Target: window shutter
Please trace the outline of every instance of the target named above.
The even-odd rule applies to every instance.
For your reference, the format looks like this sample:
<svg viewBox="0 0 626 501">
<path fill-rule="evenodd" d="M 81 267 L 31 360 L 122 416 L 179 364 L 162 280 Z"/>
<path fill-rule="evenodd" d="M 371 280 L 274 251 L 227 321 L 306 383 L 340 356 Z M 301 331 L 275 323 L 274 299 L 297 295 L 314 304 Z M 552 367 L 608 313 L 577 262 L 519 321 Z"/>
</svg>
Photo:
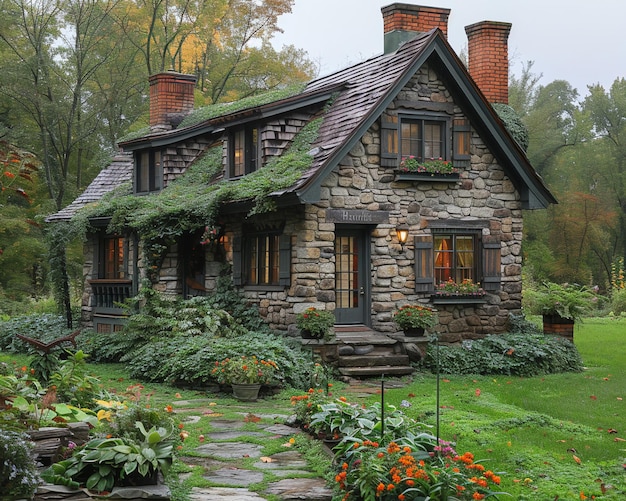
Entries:
<svg viewBox="0 0 626 501">
<path fill-rule="evenodd" d="M 454 166 L 460 168 L 469 167 L 471 156 L 470 152 L 471 134 L 471 127 L 469 121 L 464 119 L 455 119 L 453 122 L 453 152 L 452 161 Z"/>
<path fill-rule="evenodd" d="M 496 237 L 485 237 L 483 241 L 483 276 L 482 285 L 485 290 L 492 292 L 500 290 L 501 286 L 501 246 L 500 239 Z"/>
<path fill-rule="evenodd" d="M 432 292 L 434 289 L 434 277 L 433 254 L 433 239 L 430 234 L 425 236 L 415 236 L 414 240 L 415 256 L 415 288 L 416 292 Z"/>
<path fill-rule="evenodd" d="M 388 117 L 389 121 L 383 120 L 381 122 L 381 166 L 386 167 L 398 167 L 398 153 L 399 149 L 398 144 L 398 130 L 397 117 Z"/>
<path fill-rule="evenodd" d="M 289 235 L 281 234 L 279 238 L 279 284 L 282 285 L 289 286 L 291 282 L 291 236 Z"/>
<path fill-rule="evenodd" d="M 242 243 L 242 239 L 241 235 L 235 235 L 233 239 L 233 264 L 232 268 L 233 276 L 233 283 L 235 286 L 239 286 L 243 285 L 243 262 Z"/>
</svg>

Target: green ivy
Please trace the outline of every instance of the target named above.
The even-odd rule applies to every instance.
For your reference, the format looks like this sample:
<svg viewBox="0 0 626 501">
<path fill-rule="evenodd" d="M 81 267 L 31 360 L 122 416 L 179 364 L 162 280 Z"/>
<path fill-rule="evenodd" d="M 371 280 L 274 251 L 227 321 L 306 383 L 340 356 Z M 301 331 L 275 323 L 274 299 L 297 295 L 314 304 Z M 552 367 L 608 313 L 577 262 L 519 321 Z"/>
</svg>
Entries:
<svg viewBox="0 0 626 501">
<path fill-rule="evenodd" d="M 528 129 L 514 109 L 509 105 L 501 103 L 494 103 L 492 106 L 500 118 L 504 123 L 505 127 L 516 141 L 522 148 L 525 152 L 528 148 L 529 142 L 529 134 Z"/>
<path fill-rule="evenodd" d="M 580 372 L 583 367 L 582 360 L 574 344 L 558 336 L 546 336 L 542 334 L 528 333 L 491 335 L 479 340 L 465 342 L 458 346 L 438 346 L 430 343 L 425 363 L 427 368 L 436 371 L 438 365 L 440 373 L 453 374 L 510 375 L 529 377 L 545 374 L 565 372 Z"/>
<path fill-rule="evenodd" d="M 250 215 L 276 210 L 269 196 L 272 192 L 291 187 L 311 164 L 312 158 L 309 153 L 312 142 L 316 139 L 321 122 L 320 118 L 307 124 L 296 137 L 289 150 L 279 157 L 275 157 L 262 168 L 240 179 L 215 182 L 215 178 L 223 170 L 221 145 L 210 149 L 188 169 L 186 173 L 156 195 L 138 197 L 131 194 L 127 185 L 106 196 L 96 206 L 83 208 L 75 218 L 74 230 L 86 229 L 89 217 L 111 217 L 109 231 L 121 233 L 129 229 L 136 232 L 143 242 L 145 255 L 154 278 L 169 247 L 183 235 L 208 225 L 215 225 L 221 202 L 250 200 L 253 205 Z"/>
</svg>

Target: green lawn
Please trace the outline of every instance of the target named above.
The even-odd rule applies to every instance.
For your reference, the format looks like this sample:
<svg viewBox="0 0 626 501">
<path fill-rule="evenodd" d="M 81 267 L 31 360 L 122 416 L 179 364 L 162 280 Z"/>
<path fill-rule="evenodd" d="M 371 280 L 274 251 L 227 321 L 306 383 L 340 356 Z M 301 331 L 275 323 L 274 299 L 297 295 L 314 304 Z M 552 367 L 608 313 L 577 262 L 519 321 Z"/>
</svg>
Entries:
<svg viewBox="0 0 626 501">
<path fill-rule="evenodd" d="M 626 401 L 626 320 L 589 319 L 576 327 L 575 341 L 586 366 L 585 372 L 561 374 L 532 378 L 470 376 L 440 376 L 439 413 L 437 417 L 437 376 L 430 374 L 417 374 L 407 385 L 385 391 L 386 402 L 399 406 L 405 401 L 411 405 L 403 409 L 406 413 L 433 426 L 434 433 L 439 419 L 439 437 L 456 442 L 459 454 L 468 450 L 486 461 L 488 467 L 502 475 L 502 490 L 512 493 L 512 499 L 545 501 L 590 499 L 615 500 L 626 499 Z M 182 390 L 159 384 L 146 384 L 139 391 L 156 406 L 207 396 L 204 392 Z M 94 373 L 100 377 L 107 389 L 120 392 L 140 382 L 129 379 L 122 365 L 92 365 Z M 294 392 L 284 392 L 277 396 L 254 404 L 254 413 L 290 411 L 289 396 Z M 209 395 L 213 411 L 227 415 L 241 410 L 233 400 Z M 337 383 L 334 388 L 336 396 L 346 395 L 350 401 L 374 401 L 381 396 L 367 397 Z M 183 452 L 191 451 L 197 443 L 197 436 L 211 429 L 204 419 L 197 425 L 188 427 L 192 433 Z M 28 357 L 0 354 L 0 361 L 12 361 L 21 366 L 27 363 Z"/>
<path fill-rule="evenodd" d="M 468 376 L 442 376 L 440 380 L 440 438 L 455 441 L 459 452 L 469 450 L 488 461 L 489 468 L 503 472 L 503 488 L 519 500 L 590 499 L 626 499 L 626 413 L 624 408 L 626 396 L 626 322 L 606 319 L 591 319 L 576 327 L 575 342 L 587 367 L 583 373 L 571 373 L 532 378 Z M 415 383 L 405 388 L 385 392 L 387 400 L 399 406 L 404 399 L 412 404 L 407 412 L 433 425 L 437 423 L 436 408 L 436 376 L 422 375 Z"/>
</svg>

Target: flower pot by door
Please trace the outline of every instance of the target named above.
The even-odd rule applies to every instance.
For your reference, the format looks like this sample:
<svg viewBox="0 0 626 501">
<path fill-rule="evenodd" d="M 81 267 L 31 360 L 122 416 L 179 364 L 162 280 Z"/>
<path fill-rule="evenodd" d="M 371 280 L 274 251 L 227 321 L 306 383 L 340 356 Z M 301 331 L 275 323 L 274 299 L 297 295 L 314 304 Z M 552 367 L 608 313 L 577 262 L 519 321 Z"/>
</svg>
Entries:
<svg viewBox="0 0 626 501">
<path fill-rule="evenodd" d="M 404 329 L 404 335 L 408 337 L 419 337 L 423 336 L 425 332 L 425 328 L 406 328 L 408 329 Z"/>
<path fill-rule="evenodd" d="M 233 394 L 235 398 L 241 401 L 256 401 L 258 397 L 259 391 L 261 387 L 261 384 L 232 384 Z"/>
<path fill-rule="evenodd" d="M 543 315 L 543 330 L 544 334 L 554 334 L 559 335 L 573 341 L 574 329 L 574 320 L 563 318 L 558 315 Z"/>
<path fill-rule="evenodd" d="M 302 339 L 315 339 L 315 337 L 309 330 L 303 329 L 300 331 Z"/>
</svg>

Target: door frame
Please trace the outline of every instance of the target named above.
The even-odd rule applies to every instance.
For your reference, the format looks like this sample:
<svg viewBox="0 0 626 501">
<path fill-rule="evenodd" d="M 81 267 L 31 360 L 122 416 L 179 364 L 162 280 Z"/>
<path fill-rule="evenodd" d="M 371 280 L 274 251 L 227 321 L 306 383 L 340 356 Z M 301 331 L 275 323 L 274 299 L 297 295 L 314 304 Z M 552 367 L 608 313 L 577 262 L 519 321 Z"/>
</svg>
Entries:
<svg viewBox="0 0 626 501">
<path fill-rule="evenodd" d="M 335 283 L 336 305 L 335 311 L 336 321 L 337 325 L 348 325 L 361 324 L 371 326 L 371 227 L 364 225 L 352 225 L 336 224 L 334 246 L 338 237 L 353 237 L 357 239 L 356 253 L 358 261 L 357 269 L 358 275 L 358 287 L 363 292 L 359 295 L 360 301 L 360 305 L 356 308 L 340 308 L 337 299 L 337 254 L 335 250 Z"/>
</svg>

